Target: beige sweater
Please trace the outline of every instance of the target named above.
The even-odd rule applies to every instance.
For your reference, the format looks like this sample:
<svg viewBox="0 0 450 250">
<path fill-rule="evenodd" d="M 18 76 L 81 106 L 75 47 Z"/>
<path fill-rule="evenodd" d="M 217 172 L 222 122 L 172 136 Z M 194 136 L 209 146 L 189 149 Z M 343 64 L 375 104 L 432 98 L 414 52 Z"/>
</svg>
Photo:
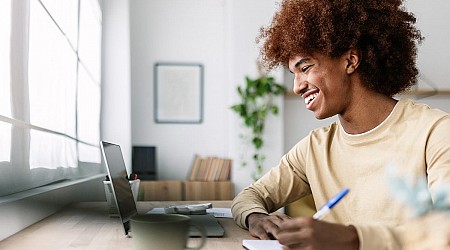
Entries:
<svg viewBox="0 0 450 250">
<path fill-rule="evenodd" d="M 324 220 L 331 222 L 354 225 L 357 229 L 360 241 L 360 249 L 399 249 L 401 244 L 396 231 L 405 220 L 408 213 L 402 205 L 395 201 L 389 190 L 386 178 L 386 168 L 394 163 L 401 173 L 416 176 L 423 176 L 427 174 L 429 188 L 432 194 L 434 188 L 445 183 L 450 186 L 450 115 L 446 113 L 408 99 L 402 99 L 396 105 L 389 117 L 377 127 L 363 134 L 351 135 L 345 132 L 339 122 L 332 123 L 330 126 L 317 129 L 313 131 L 296 145 L 281 159 L 280 163 L 252 185 L 244 189 L 233 201 L 232 211 L 236 224 L 247 229 L 246 218 L 251 212 L 270 213 L 308 194 L 313 194 L 316 207 L 320 207 L 330 198 L 344 188 L 350 188 L 349 194 L 334 207 Z"/>
</svg>

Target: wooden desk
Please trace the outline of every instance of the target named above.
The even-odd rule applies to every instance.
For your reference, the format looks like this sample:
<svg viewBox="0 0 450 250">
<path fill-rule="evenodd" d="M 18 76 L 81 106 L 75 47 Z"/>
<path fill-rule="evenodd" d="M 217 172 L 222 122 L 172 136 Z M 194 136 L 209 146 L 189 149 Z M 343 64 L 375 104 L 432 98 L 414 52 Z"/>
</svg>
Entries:
<svg viewBox="0 0 450 250">
<path fill-rule="evenodd" d="M 105 202 L 86 202 L 75 204 L 35 224 L 0 242 L 0 249 L 4 250 L 15 249 L 34 250 L 73 249 L 112 250 L 116 249 L 125 250 L 129 250 L 133 249 L 132 239 L 125 236 L 122 226 L 118 218 L 110 218 L 108 214 L 107 206 Z M 206 244 L 202 249 L 210 250 L 227 249 L 243 249 L 242 244 L 242 240 L 252 238 L 247 231 L 238 227 L 232 219 L 228 218 L 219 218 L 219 222 L 223 227 L 225 231 L 225 236 L 221 238 L 208 238 Z M 173 205 L 201 203 L 205 201 L 181 202 L 170 201 L 166 202 L 156 202 L 138 202 L 138 209 L 139 213 L 144 213 L 152 208 Z M 212 201 L 214 207 L 230 207 L 232 201 Z M 192 238 L 191 241 L 198 241 L 198 238 Z"/>
</svg>

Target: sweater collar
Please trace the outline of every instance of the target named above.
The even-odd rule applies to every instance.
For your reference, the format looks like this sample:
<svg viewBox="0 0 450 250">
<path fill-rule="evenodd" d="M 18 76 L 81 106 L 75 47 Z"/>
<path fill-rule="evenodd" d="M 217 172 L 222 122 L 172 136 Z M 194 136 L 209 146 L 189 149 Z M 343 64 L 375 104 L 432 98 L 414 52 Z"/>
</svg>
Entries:
<svg viewBox="0 0 450 250">
<path fill-rule="evenodd" d="M 372 129 L 366 132 L 359 134 L 350 134 L 345 131 L 341 124 L 339 120 L 338 121 L 339 132 L 344 139 L 350 143 L 354 143 L 367 142 L 373 139 L 377 139 L 380 136 L 387 132 L 390 126 L 394 124 L 401 117 L 403 112 L 405 108 L 413 100 L 405 99 L 400 99 L 396 104 L 390 114 L 387 116 L 385 120 L 378 125 Z"/>
</svg>

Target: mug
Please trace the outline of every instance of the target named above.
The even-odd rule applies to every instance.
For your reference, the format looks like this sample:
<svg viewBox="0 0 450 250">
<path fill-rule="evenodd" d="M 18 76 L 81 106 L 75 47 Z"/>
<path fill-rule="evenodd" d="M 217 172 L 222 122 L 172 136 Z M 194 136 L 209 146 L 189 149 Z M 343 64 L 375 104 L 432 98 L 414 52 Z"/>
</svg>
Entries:
<svg viewBox="0 0 450 250">
<path fill-rule="evenodd" d="M 152 249 L 157 250 L 171 250 L 194 249 L 200 249 L 206 241 L 206 231 L 202 226 L 191 223 L 191 218 L 185 215 L 177 214 L 144 214 L 140 215 L 136 215 L 130 219 L 131 235 L 133 239 L 134 249 L 139 250 L 148 250 Z M 189 231 L 190 227 L 194 227 L 201 232 L 201 238 L 198 246 L 191 248 L 188 247 Z"/>
</svg>

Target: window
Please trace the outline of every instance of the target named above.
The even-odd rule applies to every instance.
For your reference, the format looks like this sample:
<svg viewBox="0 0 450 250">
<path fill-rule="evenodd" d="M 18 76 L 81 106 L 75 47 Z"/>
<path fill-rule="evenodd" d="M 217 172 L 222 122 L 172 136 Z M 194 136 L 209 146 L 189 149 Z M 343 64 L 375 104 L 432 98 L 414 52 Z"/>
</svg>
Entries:
<svg viewBox="0 0 450 250">
<path fill-rule="evenodd" d="M 30 103 L 30 123 L 34 125 L 69 135 L 73 137 L 76 135 L 75 126 L 76 111 L 75 107 L 77 71 L 77 56 L 75 51 L 40 3 L 35 0 L 31 0 L 30 9 L 29 39 L 28 74 L 29 95 Z M 71 22 L 77 23 L 76 19 Z"/>
<path fill-rule="evenodd" d="M 0 80 L 0 197 L 62 180 L 78 178 L 103 172 L 100 163 L 100 152 L 98 144 L 100 137 L 101 48 L 102 15 L 99 0 L 26 0 L 22 1 L 2 0 L 0 6 Z"/>
</svg>

